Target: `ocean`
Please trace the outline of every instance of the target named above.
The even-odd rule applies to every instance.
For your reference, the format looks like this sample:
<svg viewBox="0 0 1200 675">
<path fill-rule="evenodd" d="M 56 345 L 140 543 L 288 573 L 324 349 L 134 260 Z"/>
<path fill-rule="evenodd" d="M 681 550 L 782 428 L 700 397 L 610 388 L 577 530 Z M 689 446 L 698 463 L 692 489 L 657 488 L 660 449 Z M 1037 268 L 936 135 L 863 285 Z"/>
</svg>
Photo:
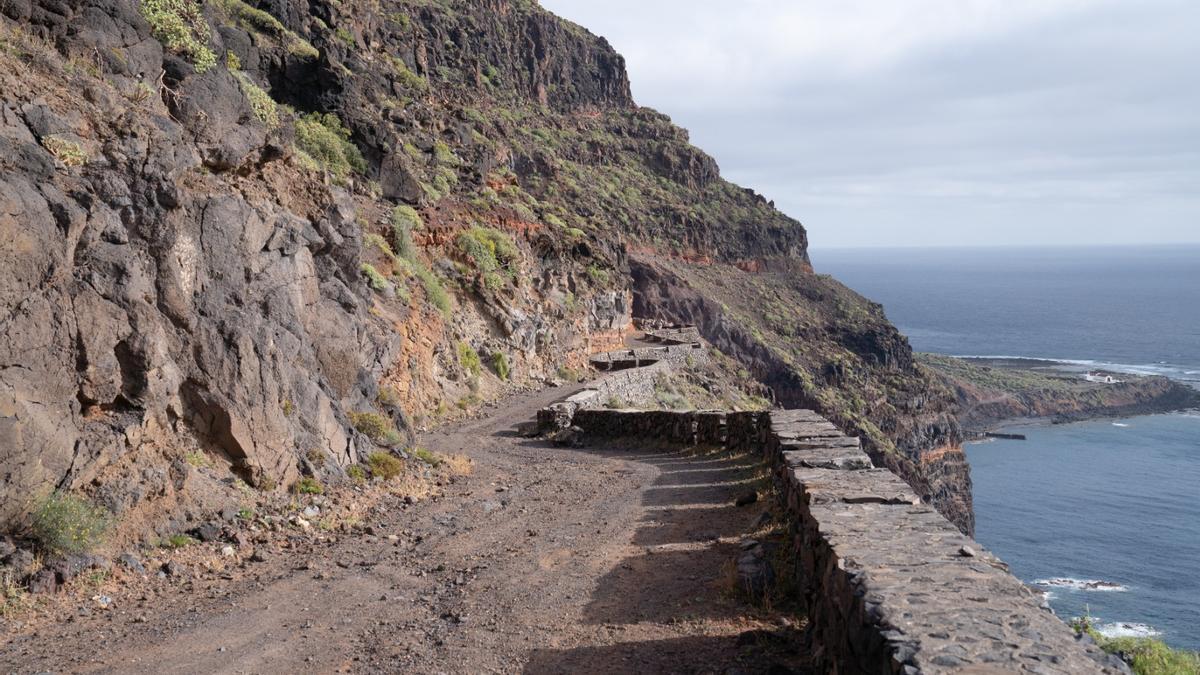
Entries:
<svg viewBox="0 0 1200 675">
<path fill-rule="evenodd" d="M 1064 618 L 1089 614 L 1110 635 L 1154 635 L 1177 647 L 1200 649 L 1200 412 L 1068 424 L 1012 427 L 1027 435 L 1027 441 L 995 441 L 969 445 L 978 540 L 1010 564 L 1015 575 L 1046 592 L 1051 606 Z M 884 306 L 889 318 L 908 336 L 914 350 L 965 356 L 1007 356 L 1055 359 L 1129 373 L 1162 374 L 1200 388 L 1200 245 L 1160 247 L 1005 249 L 849 249 L 812 251 L 813 266 Z"/>
</svg>

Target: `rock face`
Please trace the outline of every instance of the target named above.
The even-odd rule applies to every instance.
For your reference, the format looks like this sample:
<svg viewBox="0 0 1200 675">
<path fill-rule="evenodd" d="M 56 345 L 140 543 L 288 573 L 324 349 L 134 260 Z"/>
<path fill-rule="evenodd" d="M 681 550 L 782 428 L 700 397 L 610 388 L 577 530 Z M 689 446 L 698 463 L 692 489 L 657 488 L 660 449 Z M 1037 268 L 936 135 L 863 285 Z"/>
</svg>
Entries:
<svg viewBox="0 0 1200 675">
<path fill-rule="evenodd" d="M 121 107 L 100 84 L 83 91 L 97 102 L 65 107 L 53 83 L 29 88 L 17 72 L 4 68 L 3 89 L 20 97 L 3 102 L 0 131 L 0 265 L 6 270 L 0 291 L 5 326 L 0 334 L 0 432 L 5 480 L 0 517 L 13 518 L 39 490 L 100 482 L 108 505 L 119 512 L 139 501 L 137 483 L 156 491 L 172 490 L 169 480 L 144 480 L 146 472 L 172 470 L 154 457 L 164 448 L 184 444 L 215 456 L 251 485 L 285 484 L 297 474 L 296 450 L 318 453 L 341 467 L 357 460 L 360 449 L 341 409 L 375 397 L 370 365 L 388 349 L 389 337 L 367 331 L 367 303 L 356 265 L 361 238 L 350 197 L 336 188 L 294 211 L 214 183 L 195 173 L 203 166 L 203 150 L 182 127 L 130 115 L 105 121 L 106 109 Z M 46 138 L 77 136 L 95 157 L 82 171 L 61 165 L 46 148 Z M 260 133 L 254 155 L 269 152 Z M 267 176 L 265 182 L 296 179 L 286 175 Z M 117 14 L 136 26 L 138 15 Z M 219 126 L 219 108 L 209 118 Z"/>
<path fill-rule="evenodd" d="M 526 1 L 345 3 L 293 0 L 170 2 L 163 17 L 135 0 L 0 1 L 0 265 L 0 522 L 19 530 L 32 502 L 52 490 L 80 490 L 130 521 L 174 522 L 220 506 L 235 477 L 261 490 L 284 490 L 303 475 L 334 481 L 368 452 L 403 445 L 410 429 L 438 423 L 518 385 L 543 381 L 619 345 L 635 314 L 701 325 L 703 336 L 747 365 L 786 402 L 811 403 L 866 439 L 879 461 L 895 467 L 969 530 L 969 485 L 953 422 L 912 364 L 907 344 L 870 305 L 809 273 L 806 231 L 760 196 L 722 180 L 717 165 L 664 116 L 633 103 L 622 58 L 604 41 Z M 777 319 L 724 311 L 716 275 L 744 282 L 742 301 L 766 307 L 776 282 L 796 299 Z M 354 427 L 369 412 L 396 432 L 363 434 Z M 644 270 L 675 267 L 685 274 L 656 280 Z M 195 456 L 218 471 L 195 472 Z"/>
</svg>

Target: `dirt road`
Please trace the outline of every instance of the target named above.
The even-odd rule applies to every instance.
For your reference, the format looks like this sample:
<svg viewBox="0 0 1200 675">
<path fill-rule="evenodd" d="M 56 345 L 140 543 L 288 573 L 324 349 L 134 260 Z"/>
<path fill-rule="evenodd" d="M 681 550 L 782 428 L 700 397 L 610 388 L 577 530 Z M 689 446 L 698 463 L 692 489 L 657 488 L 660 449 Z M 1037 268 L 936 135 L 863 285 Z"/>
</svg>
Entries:
<svg viewBox="0 0 1200 675">
<path fill-rule="evenodd" d="M 761 467 L 747 459 L 714 455 L 695 456 L 646 448 L 558 448 L 518 437 L 510 429 L 564 392 L 552 390 L 512 398 L 486 418 L 428 435 L 421 442 L 436 451 L 469 455 L 476 463 L 471 475 L 450 485 L 440 498 L 410 506 L 397 498 L 376 508 L 370 535 L 349 536 L 246 565 L 253 572 L 170 586 L 134 603 L 7 637 L 0 647 L 0 670 L 7 672 L 288 673 L 304 672 L 539 673 L 570 672 L 760 672 L 802 662 L 785 618 L 749 606 L 731 588 L 731 567 L 742 535 L 753 530 L 765 506 L 735 507 L 732 502 L 761 479 Z"/>
</svg>

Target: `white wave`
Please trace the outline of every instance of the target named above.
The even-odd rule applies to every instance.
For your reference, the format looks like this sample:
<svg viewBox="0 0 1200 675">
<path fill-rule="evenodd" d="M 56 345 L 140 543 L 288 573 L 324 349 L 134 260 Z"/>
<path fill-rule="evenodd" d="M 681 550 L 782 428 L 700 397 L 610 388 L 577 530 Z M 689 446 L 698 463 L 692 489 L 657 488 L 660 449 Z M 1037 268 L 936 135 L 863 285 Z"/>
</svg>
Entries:
<svg viewBox="0 0 1200 675">
<path fill-rule="evenodd" d="M 1066 578 L 1037 579 L 1034 583 L 1039 586 L 1081 591 L 1116 592 L 1129 591 L 1128 587 L 1112 582 L 1098 580 Z"/>
<path fill-rule="evenodd" d="M 1096 630 L 1103 636 L 1111 638 L 1131 637 L 1136 638 L 1145 638 L 1159 636 L 1162 632 L 1144 623 L 1123 622 L 1101 624 Z"/>
<path fill-rule="evenodd" d="M 1117 427 L 1126 428 L 1130 426 L 1131 425 L 1124 423 L 1114 422 L 1113 421 L 1112 426 Z"/>
</svg>

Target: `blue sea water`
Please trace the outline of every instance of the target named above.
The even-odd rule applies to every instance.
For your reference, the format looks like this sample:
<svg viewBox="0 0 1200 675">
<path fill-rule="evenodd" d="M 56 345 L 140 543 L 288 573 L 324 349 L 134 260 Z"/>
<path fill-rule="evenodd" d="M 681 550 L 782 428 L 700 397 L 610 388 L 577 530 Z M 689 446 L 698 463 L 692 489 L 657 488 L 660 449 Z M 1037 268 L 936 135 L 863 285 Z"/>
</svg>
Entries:
<svg viewBox="0 0 1200 675">
<path fill-rule="evenodd" d="M 1200 412 L 1020 428 L 1027 441 L 997 441 L 967 446 L 973 480 L 978 540 L 1006 560 L 1018 576 L 1048 592 L 1051 606 L 1064 618 L 1089 613 L 1110 634 L 1158 634 L 1173 646 L 1200 649 Z M 1016 356 L 1070 360 L 1131 373 L 1157 373 L 1200 386 L 1200 246 L 1064 249 L 870 249 L 813 251 L 814 266 L 882 305 L 916 350 L 956 355 Z M 1089 582 L 1104 582 L 1116 588 L 1088 588 Z"/>
</svg>

